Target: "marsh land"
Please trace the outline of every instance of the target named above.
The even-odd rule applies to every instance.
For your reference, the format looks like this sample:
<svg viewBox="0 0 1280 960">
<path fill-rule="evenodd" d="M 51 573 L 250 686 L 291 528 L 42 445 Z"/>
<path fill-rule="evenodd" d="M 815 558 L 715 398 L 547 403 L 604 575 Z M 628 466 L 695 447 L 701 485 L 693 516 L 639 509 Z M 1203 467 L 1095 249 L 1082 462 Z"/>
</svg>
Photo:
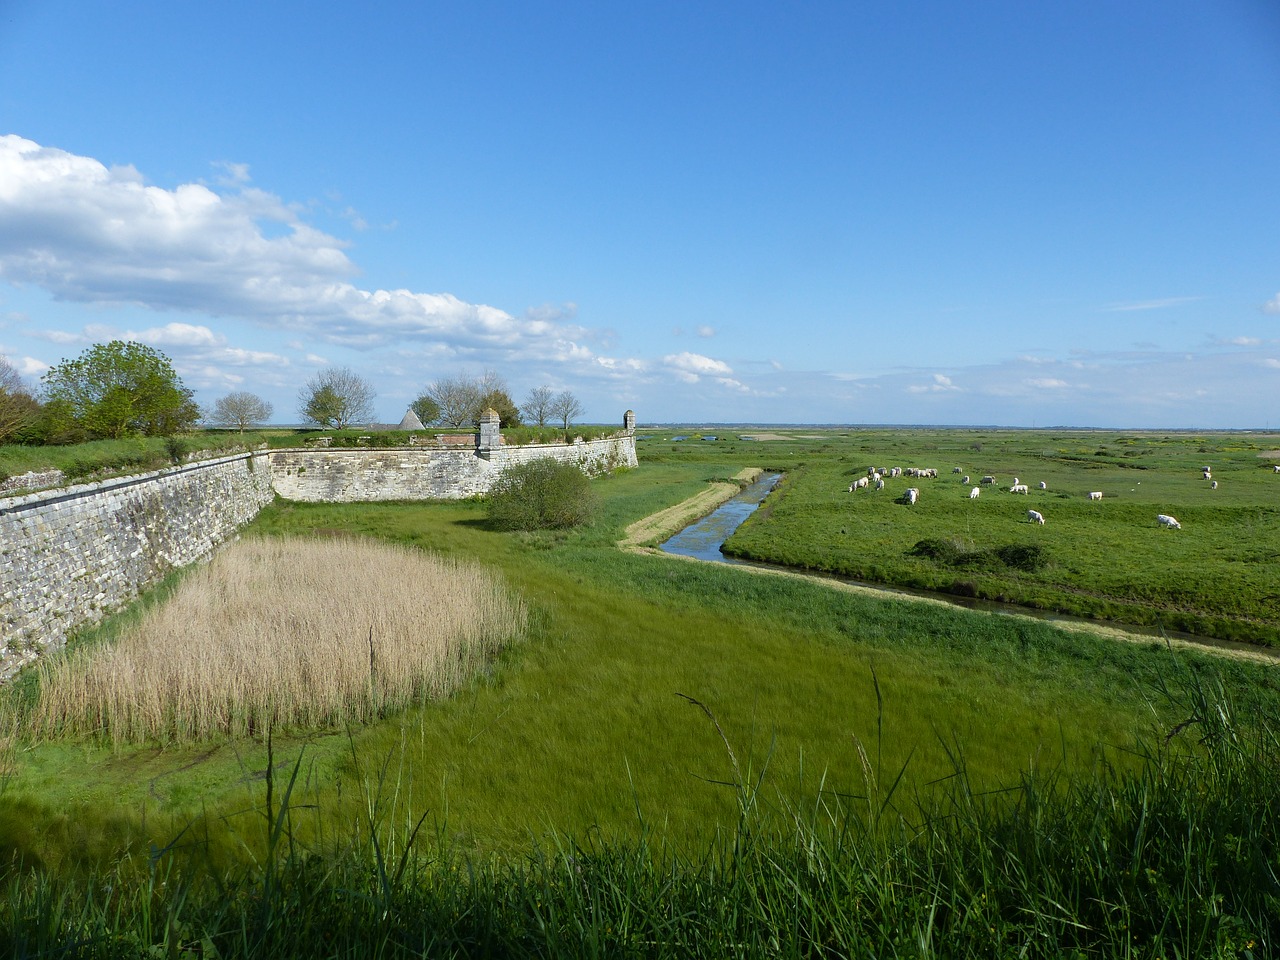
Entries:
<svg viewBox="0 0 1280 960">
<path fill-rule="evenodd" d="M 1280 667 L 926 603 L 893 601 L 827 583 L 661 557 L 642 547 L 738 487 L 748 467 L 784 472 L 784 485 L 729 542 L 736 553 L 807 569 L 952 590 L 1275 643 L 1280 575 L 1280 476 L 1272 471 L 1273 436 L 805 429 L 759 439 L 644 436 L 638 468 L 594 481 L 604 512 L 592 525 L 568 531 L 502 534 L 488 526 L 482 502 L 270 506 L 243 536 L 281 542 L 378 540 L 498 579 L 523 610 L 520 629 L 484 656 L 466 682 L 336 723 L 280 722 L 248 734 L 118 740 L 79 727 L 33 734 L 27 722 L 45 694 L 36 675 L 7 692 L 0 835 L 9 856 L 10 915 L 35 917 L 22 943 L 50 946 L 66 928 L 108 942 L 163 914 L 138 942 L 282 951 L 286 935 L 399 955 L 450 955 L 488 949 L 515 955 L 933 955 L 1035 955 L 1265 955 L 1277 933 L 1275 717 L 1280 716 Z M 911 507 L 894 490 L 847 492 L 851 479 L 878 465 L 937 468 Z M 108 649 L 181 587 L 180 575 L 141 604 L 76 641 L 77 656 Z M 1024 496 L 987 488 L 971 502 L 953 470 L 1047 485 Z M 1182 530 L 1158 529 L 1155 513 L 1176 514 Z M 376 611 L 356 612 L 366 647 Z M 431 578 L 412 578 L 398 589 L 431 592 Z M 179 903 L 158 888 L 162 879 L 185 891 Z"/>
</svg>

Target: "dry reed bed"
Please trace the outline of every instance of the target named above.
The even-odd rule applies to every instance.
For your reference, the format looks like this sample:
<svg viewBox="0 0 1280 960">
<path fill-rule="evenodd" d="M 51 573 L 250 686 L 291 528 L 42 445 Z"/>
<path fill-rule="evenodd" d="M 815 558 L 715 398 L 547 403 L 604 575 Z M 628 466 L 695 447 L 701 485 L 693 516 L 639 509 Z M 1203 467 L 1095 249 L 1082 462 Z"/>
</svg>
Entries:
<svg viewBox="0 0 1280 960">
<path fill-rule="evenodd" d="M 40 693 L 31 728 L 40 735 L 99 734 L 116 742 L 195 740 L 218 734 L 242 737 L 272 725 L 325 726 L 369 719 L 415 701 L 445 696 L 486 666 L 497 651 L 523 634 L 527 611 L 496 575 L 483 568 L 385 544 L 362 540 L 252 539 L 231 546 L 183 582 L 169 601 L 153 609 L 113 642 L 52 659 L 41 667 Z"/>
</svg>

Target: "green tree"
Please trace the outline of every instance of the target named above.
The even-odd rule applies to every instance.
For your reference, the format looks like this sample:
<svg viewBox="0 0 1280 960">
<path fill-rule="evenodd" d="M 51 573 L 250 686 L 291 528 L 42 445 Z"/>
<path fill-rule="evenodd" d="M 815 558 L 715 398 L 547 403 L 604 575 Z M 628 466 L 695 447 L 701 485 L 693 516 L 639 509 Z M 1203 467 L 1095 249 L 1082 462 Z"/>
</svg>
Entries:
<svg viewBox="0 0 1280 960">
<path fill-rule="evenodd" d="M 199 420 L 200 410 L 174 370 L 168 357 L 159 351 L 135 342 L 118 340 L 92 346 L 77 358 L 56 365 L 43 375 L 44 392 L 56 431 L 62 433 L 82 432 L 90 438 L 118 438 L 130 435 L 165 436 L 188 430 Z"/>
<path fill-rule="evenodd" d="M 441 407 L 429 393 L 423 393 L 410 404 L 410 408 L 416 414 L 423 425 L 427 426 L 439 420 L 441 416 Z"/>
<path fill-rule="evenodd" d="M 500 427 L 513 427 L 523 425 L 519 409 L 505 389 L 500 388 L 489 391 L 481 396 L 478 405 L 477 420 L 479 413 L 491 408 L 499 414 Z"/>
<path fill-rule="evenodd" d="M 510 465 L 501 472 L 491 488 L 487 498 L 489 520 L 497 529 L 514 530 L 558 529 L 576 526 L 590 521 L 598 511 L 598 497 L 587 478 L 577 466 L 548 458 Z"/>
<path fill-rule="evenodd" d="M 0 443 L 5 443 L 18 438 L 32 425 L 40 411 L 39 405 L 34 399 L 19 373 L 6 358 L 0 355 Z"/>
<path fill-rule="evenodd" d="M 299 412 L 305 422 L 326 428 L 343 429 L 354 424 L 371 422 L 374 415 L 373 399 L 377 395 L 373 387 L 363 378 L 347 367 L 324 369 L 308 380 L 298 393 Z"/>
</svg>

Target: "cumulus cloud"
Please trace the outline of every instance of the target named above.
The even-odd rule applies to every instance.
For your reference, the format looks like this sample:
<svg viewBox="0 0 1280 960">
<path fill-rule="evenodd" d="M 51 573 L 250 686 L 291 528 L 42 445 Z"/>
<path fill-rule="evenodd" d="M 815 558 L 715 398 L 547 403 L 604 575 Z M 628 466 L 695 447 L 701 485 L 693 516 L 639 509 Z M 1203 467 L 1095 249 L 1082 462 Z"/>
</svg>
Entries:
<svg viewBox="0 0 1280 960">
<path fill-rule="evenodd" d="M 716 378 L 730 378 L 734 371 L 724 362 L 687 351 L 682 353 L 668 355 L 663 358 L 663 365 L 680 379 L 687 383 L 697 383 L 702 376 Z"/>
<path fill-rule="evenodd" d="M 1275 297 L 1265 302 L 1263 306 L 1263 311 L 1272 314 L 1280 314 L 1280 293 L 1277 293 Z"/>
<path fill-rule="evenodd" d="M 130 305 L 238 318 L 360 350 L 406 342 L 445 342 L 459 355 L 476 350 L 550 358 L 564 355 L 564 343 L 588 340 L 593 334 L 572 323 L 576 305 L 536 308 L 520 319 L 494 306 L 464 302 L 452 294 L 363 288 L 353 282 L 358 270 L 346 254 L 348 243 L 306 224 L 296 207 L 249 185 L 246 165 L 223 163 L 217 190 L 197 182 L 166 189 L 149 185 L 134 167 L 108 167 L 95 160 L 11 135 L 0 136 L 0 279 L 41 287 L 60 300 L 101 304 Z M 194 332 L 172 326 L 163 336 L 181 337 Z"/>
<path fill-rule="evenodd" d="M 934 373 L 932 377 L 932 383 L 923 385 L 913 384 L 907 387 L 908 392 L 917 394 L 924 393 L 934 393 L 954 391 L 960 391 L 960 387 L 956 386 L 948 376 Z"/>
</svg>

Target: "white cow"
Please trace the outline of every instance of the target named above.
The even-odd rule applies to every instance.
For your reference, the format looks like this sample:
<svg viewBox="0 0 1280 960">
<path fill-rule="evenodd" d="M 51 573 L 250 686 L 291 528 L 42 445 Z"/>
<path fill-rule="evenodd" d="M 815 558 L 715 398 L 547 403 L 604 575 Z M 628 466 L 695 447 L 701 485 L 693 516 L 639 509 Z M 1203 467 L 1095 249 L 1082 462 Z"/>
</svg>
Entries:
<svg viewBox="0 0 1280 960">
<path fill-rule="evenodd" d="M 1028 510 L 1027 513 L 1028 522 L 1034 522 L 1044 526 L 1045 521 L 1043 515 L 1037 511 L 1033 510 Z"/>
<path fill-rule="evenodd" d="M 1090 500 L 1099 500 L 1103 499 L 1103 493 L 1100 491 L 1089 492 L 1088 496 Z"/>
<path fill-rule="evenodd" d="M 952 473 L 955 474 L 959 474 L 963 473 L 961 468 L 957 466 L 958 467 L 953 467 Z"/>
<path fill-rule="evenodd" d="M 1020 479 L 1015 476 L 1012 481 L 1012 486 L 1016 486 L 1020 485 Z"/>
<path fill-rule="evenodd" d="M 883 490 L 885 487 L 885 481 L 881 478 L 877 478 L 875 482 L 875 490 Z"/>
<path fill-rule="evenodd" d="M 984 476 L 981 481 L 982 484 L 995 484 L 996 480 L 994 476 Z"/>
<path fill-rule="evenodd" d="M 980 488 L 975 486 L 971 490 L 969 494 L 969 499 L 975 499 L 979 498 L 980 494 Z"/>
<path fill-rule="evenodd" d="M 1218 487 L 1218 481 L 1215 480 L 1211 482 L 1211 489 L 1216 490 Z"/>
<path fill-rule="evenodd" d="M 1276 474 L 1280 474 L 1280 465 L 1277 465 L 1273 466 L 1273 472 Z"/>
<path fill-rule="evenodd" d="M 964 475 L 962 478 L 962 483 L 967 485 L 970 483 L 970 479 L 969 475 Z M 1280 470 L 1276 471 L 1280 473 Z"/>
<path fill-rule="evenodd" d="M 914 505 L 918 501 L 919 495 L 919 488 L 908 488 L 905 495 L 908 504 Z"/>
<path fill-rule="evenodd" d="M 1016 483 L 1010 488 L 1010 493 L 1021 494 L 1029 494 L 1029 489 L 1026 484 Z"/>
<path fill-rule="evenodd" d="M 1177 519 L 1169 515 L 1161 514 L 1157 516 L 1157 521 L 1160 526 L 1173 529 L 1180 529 L 1181 525 Z"/>
<path fill-rule="evenodd" d="M 1047 490 L 1047 482 L 1041 481 L 1038 485 L 1040 490 Z"/>
</svg>

